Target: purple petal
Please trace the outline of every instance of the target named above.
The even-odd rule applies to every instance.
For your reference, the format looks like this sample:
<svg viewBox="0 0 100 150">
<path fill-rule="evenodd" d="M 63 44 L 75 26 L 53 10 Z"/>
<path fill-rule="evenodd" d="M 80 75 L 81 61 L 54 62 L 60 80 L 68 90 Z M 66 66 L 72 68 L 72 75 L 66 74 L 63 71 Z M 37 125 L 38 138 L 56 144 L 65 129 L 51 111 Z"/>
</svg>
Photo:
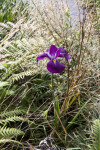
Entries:
<svg viewBox="0 0 100 150">
<path fill-rule="evenodd" d="M 50 51 L 49 51 L 51 56 L 55 58 L 56 56 L 56 54 L 58 50 L 56 46 L 52 45 L 50 47 Z"/>
<path fill-rule="evenodd" d="M 51 59 L 51 57 L 49 53 L 49 49 L 47 50 L 42 54 L 35 59 L 40 60 L 41 60 L 45 58 L 46 57 L 50 59 Z"/>
<path fill-rule="evenodd" d="M 65 56 L 65 59 L 70 59 L 70 55 L 67 53 L 63 56 Z"/>
<path fill-rule="evenodd" d="M 70 59 L 70 56 L 67 51 L 63 48 L 57 48 L 61 51 L 59 57 L 65 57 L 65 59 Z"/>
<path fill-rule="evenodd" d="M 35 59 L 40 60 L 41 60 L 45 58 L 46 56 L 47 58 L 47 54 L 45 52 L 39 56 Z"/>
<path fill-rule="evenodd" d="M 56 57 L 55 58 L 59 57 L 59 56 L 61 52 L 61 50 L 58 50 L 56 53 Z"/>
<path fill-rule="evenodd" d="M 56 60 L 55 62 L 52 60 L 47 63 L 47 68 L 49 72 L 54 73 L 63 73 L 61 72 L 65 69 L 65 65 L 64 65 L 60 63 Z"/>
</svg>

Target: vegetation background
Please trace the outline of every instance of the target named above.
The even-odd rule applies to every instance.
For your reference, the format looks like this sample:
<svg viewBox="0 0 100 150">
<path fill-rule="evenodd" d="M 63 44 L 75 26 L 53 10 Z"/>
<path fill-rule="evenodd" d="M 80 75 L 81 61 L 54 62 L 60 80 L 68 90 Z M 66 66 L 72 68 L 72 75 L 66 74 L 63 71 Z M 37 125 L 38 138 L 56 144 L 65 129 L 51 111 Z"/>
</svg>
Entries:
<svg viewBox="0 0 100 150">
<path fill-rule="evenodd" d="M 44 3 L 40 0 L 34 1 L 36 0 L 1 0 L 0 3 L 0 150 L 19 150 L 34 149 L 35 146 L 39 145 L 40 141 L 48 137 L 53 137 L 53 145 L 56 145 L 60 148 L 68 150 L 78 149 L 85 150 L 100 150 L 100 82 L 99 78 L 100 74 L 100 7 L 100 0 L 90 0 L 76 1 L 77 7 L 80 12 L 78 18 L 79 19 L 78 23 L 74 22 L 72 23 L 71 17 L 67 1 L 54 1 L 50 0 Z M 47 59 L 37 62 L 36 57 L 49 48 L 52 44 L 66 49 L 71 56 L 70 61 L 61 60 L 66 66 L 65 71 L 61 74 L 53 74 L 53 89 L 52 91 L 51 79 L 51 75 L 46 68 Z M 84 12 L 82 21 L 80 21 L 80 15 L 81 11 Z"/>
</svg>

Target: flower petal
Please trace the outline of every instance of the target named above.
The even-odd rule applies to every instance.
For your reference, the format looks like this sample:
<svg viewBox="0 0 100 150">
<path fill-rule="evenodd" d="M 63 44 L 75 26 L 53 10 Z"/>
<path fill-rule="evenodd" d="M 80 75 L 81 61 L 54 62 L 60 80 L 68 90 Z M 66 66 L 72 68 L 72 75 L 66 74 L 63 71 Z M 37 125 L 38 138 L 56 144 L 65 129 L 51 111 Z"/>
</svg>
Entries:
<svg viewBox="0 0 100 150">
<path fill-rule="evenodd" d="M 67 51 L 63 48 L 57 48 L 61 51 L 59 57 L 65 57 L 65 59 L 70 59 L 70 56 Z"/>
<path fill-rule="evenodd" d="M 70 59 L 70 55 L 67 53 L 63 56 L 65 56 L 65 59 Z"/>
<path fill-rule="evenodd" d="M 56 54 L 58 50 L 56 46 L 55 45 L 51 45 L 50 48 L 50 52 L 49 50 L 50 55 L 54 58 L 56 57 Z"/>
<path fill-rule="evenodd" d="M 55 58 L 59 57 L 59 56 L 61 52 L 61 50 L 58 50 L 56 53 L 56 57 Z"/>
<path fill-rule="evenodd" d="M 35 59 L 40 60 L 41 60 L 45 58 L 45 57 L 49 57 L 48 56 L 45 52 L 39 56 Z"/>
<path fill-rule="evenodd" d="M 49 72 L 54 73 L 63 73 L 61 72 L 65 69 L 65 65 L 62 64 L 56 60 L 55 62 L 52 60 L 47 63 L 47 68 Z"/>
</svg>

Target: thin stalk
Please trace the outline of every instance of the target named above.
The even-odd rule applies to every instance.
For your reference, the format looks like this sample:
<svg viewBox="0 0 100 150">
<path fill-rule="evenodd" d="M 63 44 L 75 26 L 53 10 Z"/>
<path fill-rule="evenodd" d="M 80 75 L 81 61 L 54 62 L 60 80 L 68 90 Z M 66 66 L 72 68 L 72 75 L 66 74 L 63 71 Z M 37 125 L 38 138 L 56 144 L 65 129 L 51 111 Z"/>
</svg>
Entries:
<svg viewBox="0 0 100 150">
<path fill-rule="evenodd" d="M 51 79 L 51 87 L 53 91 L 53 74 L 52 72 Z"/>
<path fill-rule="evenodd" d="M 58 126 L 57 121 L 58 123 L 57 115 L 55 111 L 56 109 L 56 105 L 57 101 L 55 101 L 54 106 L 54 115 L 55 121 L 56 131 L 58 128 Z M 51 85 L 52 91 L 51 89 L 52 93 L 52 97 L 54 100 L 54 92 L 53 87 L 54 89 L 53 84 L 53 74 L 52 72 L 51 79 Z"/>
</svg>

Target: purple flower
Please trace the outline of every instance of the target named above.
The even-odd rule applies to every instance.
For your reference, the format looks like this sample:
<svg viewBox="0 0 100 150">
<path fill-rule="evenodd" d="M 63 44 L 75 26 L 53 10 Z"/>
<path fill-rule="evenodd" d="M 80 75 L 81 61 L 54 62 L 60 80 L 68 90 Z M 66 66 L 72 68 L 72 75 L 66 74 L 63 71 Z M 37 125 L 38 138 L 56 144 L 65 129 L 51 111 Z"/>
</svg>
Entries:
<svg viewBox="0 0 100 150">
<path fill-rule="evenodd" d="M 70 56 L 67 51 L 63 48 L 59 48 L 57 49 L 61 51 L 59 57 L 65 57 L 65 59 L 70 59 Z"/>
<path fill-rule="evenodd" d="M 40 60 L 41 60 L 45 58 L 46 57 L 50 60 L 47 64 L 47 68 L 49 72 L 54 73 L 60 73 L 65 69 L 65 65 L 61 64 L 58 60 L 57 62 L 57 57 L 65 57 L 65 59 L 69 59 L 70 57 L 70 56 L 65 49 L 61 48 L 57 48 L 56 46 L 52 45 L 50 47 L 50 49 L 49 49 L 35 59 Z"/>
</svg>

